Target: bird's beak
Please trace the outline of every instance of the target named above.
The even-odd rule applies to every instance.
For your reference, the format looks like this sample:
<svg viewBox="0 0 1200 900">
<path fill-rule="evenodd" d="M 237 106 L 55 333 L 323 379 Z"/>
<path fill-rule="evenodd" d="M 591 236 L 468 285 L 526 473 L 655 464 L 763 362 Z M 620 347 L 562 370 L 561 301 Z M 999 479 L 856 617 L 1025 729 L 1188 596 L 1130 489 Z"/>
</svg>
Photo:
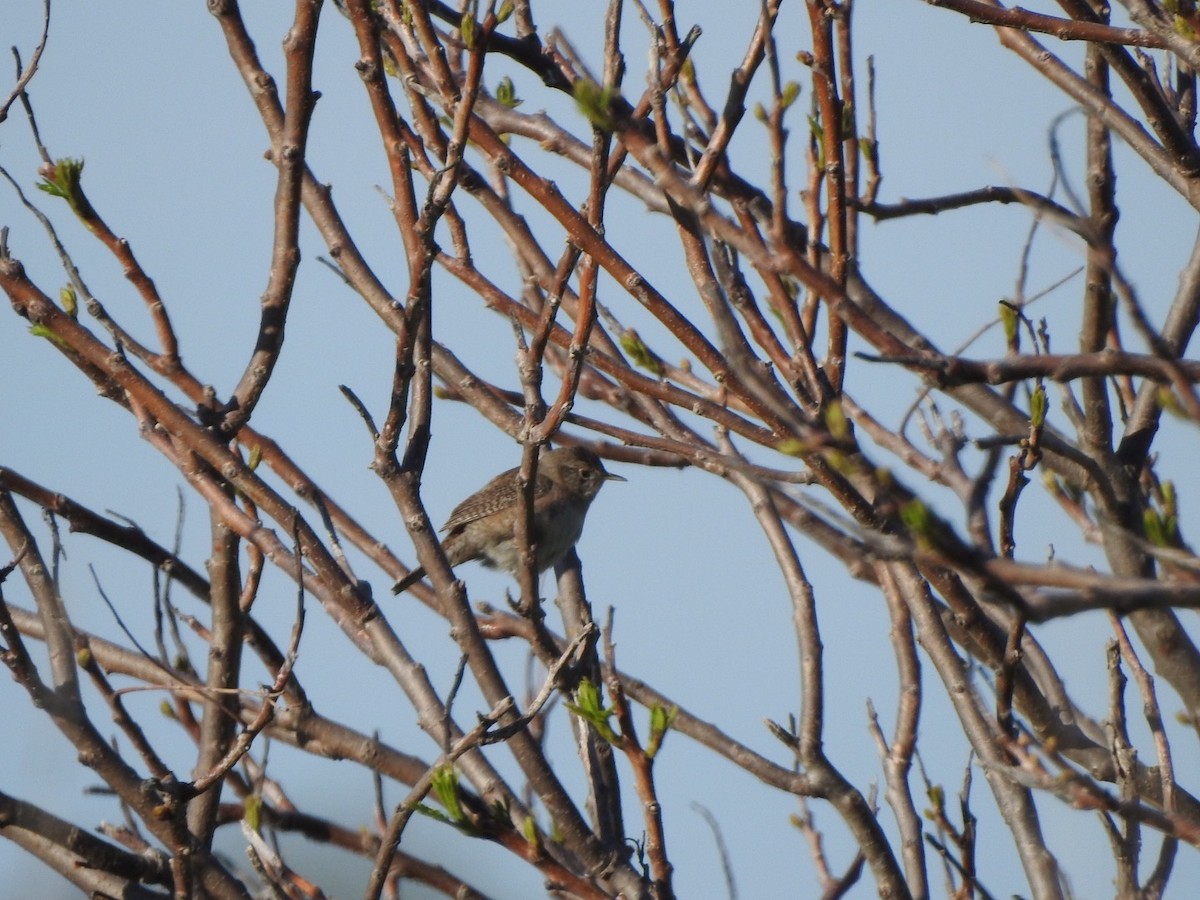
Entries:
<svg viewBox="0 0 1200 900">
<path fill-rule="evenodd" d="M 614 481 L 625 482 L 628 480 L 626 478 L 617 474 L 612 473 L 605 471 L 604 476 L 606 481 Z"/>
</svg>

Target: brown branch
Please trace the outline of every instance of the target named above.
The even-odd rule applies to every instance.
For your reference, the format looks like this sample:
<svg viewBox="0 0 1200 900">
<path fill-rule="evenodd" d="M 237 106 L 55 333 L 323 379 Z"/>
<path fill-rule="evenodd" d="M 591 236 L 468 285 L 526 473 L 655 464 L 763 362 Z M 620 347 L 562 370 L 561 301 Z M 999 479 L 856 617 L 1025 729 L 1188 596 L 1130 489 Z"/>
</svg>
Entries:
<svg viewBox="0 0 1200 900">
<path fill-rule="evenodd" d="M 239 881 L 203 847 L 192 845 L 178 815 L 180 798 L 171 791 L 172 780 L 157 782 L 150 791 L 138 773 L 112 748 L 91 722 L 78 691 L 74 637 L 57 596 L 57 588 L 48 582 L 31 534 L 26 530 L 8 492 L 0 492 L 0 529 L 11 546 L 18 549 L 18 564 L 39 606 L 39 624 L 51 655 L 51 667 L 57 684 L 53 691 L 41 680 L 19 636 L 11 612 L 0 595 L 0 632 L 9 650 L 2 658 L 33 699 L 36 707 L 43 709 L 85 762 L 108 785 L 162 843 L 171 849 L 176 890 L 186 889 L 194 875 L 197 883 L 221 898 L 243 898 L 245 892 Z"/>
<path fill-rule="evenodd" d="M 433 787 L 434 777 L 444 768 L 452 765 L 465 754 L 484 744 L 506 740 L 517 734 L 536 717 L 548 701 L 564 667 L 573 661 L 580 647 L 594 633 L 582 633 L 569 643 L 559 658 L 549 669 L 541 691 L 519 716 L 513 717 L 514 702 L 510 696 L 505 698 L 488 713 L 480 716 L 476 726 L 447 747 L 438 760 L 428 767 L 396 809 L 378 846 L 366 894 L 367 898 L 378 897 L 383 888 L 386 874 L 391 870 L 395 853 L 408 822 Z M 497 840 L 534 863 L 551 879 L 569 885 L 582 897 L 602 897 L 606 895 L 575 875 L 512 832 L 510 823 L 497 823 L 476 813 L 471 820 L 458 823 L 469 829 L 479 829 L 479 833 Z M 499 825 L 504 837 L 492 830 Z"/>
<path fill-rule="evenodd" d="M 1152 138 L 1143 125 L 1105 94 L 1097 90 L 1025 32 L 1001 27 L 998 31 L 1001 44 L 1017 53 L 1043 77 L 1081 105 L 1087 112 L 1123 138 L 1163 181 L 1177 191 L 1193 206 L 1200 204 L 1200 185 L 1193 171 L 1180 164 L 1180 160 Z"/>
<path fill-rule="evenodd" d="M 1104 378 L 1125 375 L 1141 376 L 1160 383 L 1172 383 L 1180 372 L 1190 382 L 1200 382 L 1200 362 L 1165 359 L 1159 356 L 1110 350 L 1072 354 L 1035 354 L 1013 355 L 991 360 L 973 360 L 959 356 L 937 357 L 926 354 L 879 355 L 860 353 L 854 355 L 869 362 L 898 364 L 934 374 L 940 386 L 948 388 L 968 384 L 1002 384 L 1034 378 L 1046 378 L 1060 383 L 1083 378 Z"/>
<path fill-rule="evenodd" d="M 828 235 L 828 276 L 840 286 L 844 285 L 850 259 L 854 249 L 850 244 L 847 199 L 843 98 L 838 94 L 838 75 L 833 36 L 833 10 L 825 0 L 806 0 L 813 42 L 812 59 L 812 87 L 819 113 L 820 130 L 818 136 L 824 169 L 825 203 L 824 217 Z M 834 395 L 841 392 L 845 374 L 849 323 L 840 315 L 829 316 L 825 365 L 829 385 Z M 851 144 L 851 152 L 857 152 L 857 147 Z"/>
<path fill-rule="evenodd" d="M 251 416 L 273 372 L 283 346 L 285 325 L 300 260 L 299 241 L 299 215 L 309 127 L 316 99 L 312 86 L 312 68 L 321 4 L 303 0 L 296 1 L 294 21 L 284 41 L 287 76 L 286 101 L 281 129 L 271 134 L 271 158 L 278 170 L 275 200 L 272 256 L 268 282 L 261 301 L 260 323 L 253 352 L 225 410 L 220 410 L 220 428 L 225 435 L 236 435 Z"/>
<path fill-rule="evenodd" d="M 862 203 L 852 199 L 847 200 L 853 207 L 879 221 L 884 221 L 916 215 L 936 215 L 940 213 L 988 203 L 1009 204 L 1017 203 L 1028 207 L 1037 215 L 1090 241 L 1089 222 L 1042 194 L 1021 188 L 989 186 L 978 189 L 935 197 L 914 199 L 909 198 L 890 204 L 874 201 Z"/>
<path fill-rule="evenodd" d="M 1087 274 L 1080 344 L 1081 353 L 1096 353 L 1104 349 L 1115 326 L 1115 310 L 1112 301 L 1112 276 L 1116 250 L 1113 242 L 1117 216 L 1115 200 L 1115 176 L 1110 135 L 1106 127 L 1094 118 L 1088 118 L 1087 179 L 1090 214 L 1088 218 L 1095 240 L 1089 244 Z M 1084 445 L 1107 462 L 1112 458 L 1112 418 L 1105 377 L 1084 378 L 1082 385 L 1084 426 L 1082 436 Z M 1085 71 L 1092 86 L 1103 92 L 1109 92 L 1109 70 L 1102 55 L 1095 47 L 1088 47 Z"/>
<path fill-rule="evenodd" d="M 1036 892 L 1048 897 L 1062 897 L 1057 862 L 1049 850 L 1036 814 L 1032 792 L 999 775 L 992 767 L 1007 765 L 1009 758 L 1000 745 L 997 725 L 985 717 L 976 689 L 969 681 L 965 665 L 953 648 L 933 601 L 928 585 L 908 563 L 891 564 L 896 583 L 911 613 L 918 639 L 946 688 L 964 734 L 981 761 L 987 766 L 988 783 L 1013 837 L 1027 877 Z"/>
<path fill-rule="evenodd" d="M 17 64 L 18 76 L 17 81 L 9 95 L 0 105 L 0 124 L 7 119 L 9 109 L 18 98 L 23 96 L 29 83 L 36 73 L 38 69 L 41 57 L 47 43 L 50 21 L 51 4 L 50 0 L 43 0 L 44 9 L 41 35 L 28 65 L 22 67 L 19 54 L 14 46 L 13 53 Z"/>
<path fill-rule="evenodd" d="M 967 16 L 972 22 L 1027 31 L 1045 33 L 1064 41 L 1076 40 L 1163 49 L 1166 45 L 1159 37 L 1148 31 L 1138 29 L 1114 27 L 1105 23 L 1067 19 L 1036 13 L 1020 7 L 1005 8 L 982 0 L 924 0 L 931 5 L 950 9 Z"/>
<path fill-rule="evenodd" d="M 243 613 L 240 606 L 241 576 L 239 561 L 240 539 L 216 514 L 211 521 L 212 554 L 207 564 L 211 579 L 210 602 L 212 625 L 208 640 L 207 690 L 204 700 L 194 777 L 218 768 L 219 761 L 229 753 L 236 728 L 238 705 L 236 693 L 241 678 L 242 638 L 245 630 Z M 221 777 L 206 779 L 199 787 L 201 792 L 188 806 L 188 824 L 192 835 L 205 846 L 211 847 L 223 785 Z"/>
<path fill-rule="evenodd" d="M 813 794 L 823 797 L 835 806 L 854 835 L 871 868 L 882 893 L 899 897 L 907 894 L 907 888 L 891 847 L 866 799 L 845 778 L 825 755 L 823 748 L 824 712 L 824 672 L 821 661 L 822 651 L 813 590 L 781 518 L 769 496 L 761 487 L 744 476 L 733 474 L 730 479 L 745 493 L 766 536 L 785 579 L 793 608 L 793 620 L 800 651 L 802 711 L 794 749 Z"/>
<path fill-rule="evenodd" d="M 148 886 L 172 887 L 172 881 L 168 865 L 160 854 L 130 852 L 98 838 L 85 827 L 60 819 L 39 806 L 0 792 L 0 821 L 4 822 L 5 837 L 37 857 L 77 887 L 92 895 L 122 896 L 137 900 L 165 899 L 169 894 L 152 890 Z"/>
<path fill-rule="evenodd" d="M 928 896 L 927 870 L 921 837 L 923 828 L 909 785 L 909 776 L 917 746 L 917 737 L 922 701 L 920 661 L 916 651 L 911 618 L 888 567 L 878 564 L 880 584 L 891 618 L 890 639 L 895 652 L 899 681 L 898 700 L 893 738 L 889 744 L 884 737 L 872 704 L 868 705 L 871 729 L 884 767 L 887 801 L 895 816 L 902 837 L 901 852 L 908 887 L 913 897 Z"/>
<path fill-rule="evenodd" d="M 667 855 L 662 809 L 654 779 L 654 754 L 639 740 L 631 711 L 619 678 L 614 675 L 607 680 L 605 686 L 613 705 L 612 710 L 619 727 L 617 746 L 625 755 L 633 771 L 635 788 L 642 803 L 643 820 L 646 828 L 646 855 L 648 856 L 653 900 L 671 900 L 674 896 L 672 885 L 673 866 Z M 604 655 L 609 672 L 616 672 L 615 650 L 612 638 L 612 615 L 611 610 L 604 631 Z M 655 738 L 661 744 L 662 734 Z"/>
</svg>

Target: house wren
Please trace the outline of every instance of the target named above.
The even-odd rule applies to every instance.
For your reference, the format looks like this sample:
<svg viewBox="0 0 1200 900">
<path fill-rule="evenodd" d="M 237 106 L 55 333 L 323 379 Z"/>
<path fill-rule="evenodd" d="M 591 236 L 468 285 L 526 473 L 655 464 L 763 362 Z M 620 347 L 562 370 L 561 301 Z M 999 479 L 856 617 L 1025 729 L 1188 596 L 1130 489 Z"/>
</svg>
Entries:
<svg viewBox="0 0 1200 900">
<path fill-rule="evenodd" d="M 588 507 L 606 480 L 625 481 L 623 477 L 607 472 L 596 454 L 584 447 L 568 447 L 546 451 L 539 459 L 532 499 L 532 532 L 529 537 L 534 548 L 536 572 L 540 573 L 560 560 L 579 539 Z M 456 507 L 442 531 L 448 533 L 442 545 L 451 568 L 467 561 L 480 560 L 488 568 L 499 568 L 516 574 L 521 565 L 520 551 L 515 538 L 515 527 L 520 508 L 519 468 L 513 468 L 499 475 Z M 419 566 L 395 584 L 391 590 L 398 595 L 425 576 L 425 569 Z"/>
</svg>

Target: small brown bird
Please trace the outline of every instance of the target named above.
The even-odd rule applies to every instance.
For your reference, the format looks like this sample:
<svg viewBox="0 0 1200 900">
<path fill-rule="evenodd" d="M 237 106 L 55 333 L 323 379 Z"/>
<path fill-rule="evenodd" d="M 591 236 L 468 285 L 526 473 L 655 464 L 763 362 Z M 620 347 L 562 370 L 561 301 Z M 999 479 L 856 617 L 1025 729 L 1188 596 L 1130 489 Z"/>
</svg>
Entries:
<svg viewBox="0 0 1200 900">
<path fill-rule="evenodd" d="M 533 491 L 532 532 L 530 538 L 535 548 L 535 568 L 538 574 L 558 562 L 579 539 L 588 507 L 606 480 L 625 481 L 623 477 L 607 472 L 596 454 L 583 446 L 549 450 L 540 457 Z M 499 475 L 456 507 L 442 531 L 448 533 L 442 545 L 451 567 L 473 560 L 480 560 L 488 568 L 498 568 L 516 574 L 521 564 L 514 533 L 520 502 L 519 468 L 513 468 Z M 426 575 L 425 568 L 417 567 L 393 586 L 393 593 L 401 593 Z"/>
</svg>

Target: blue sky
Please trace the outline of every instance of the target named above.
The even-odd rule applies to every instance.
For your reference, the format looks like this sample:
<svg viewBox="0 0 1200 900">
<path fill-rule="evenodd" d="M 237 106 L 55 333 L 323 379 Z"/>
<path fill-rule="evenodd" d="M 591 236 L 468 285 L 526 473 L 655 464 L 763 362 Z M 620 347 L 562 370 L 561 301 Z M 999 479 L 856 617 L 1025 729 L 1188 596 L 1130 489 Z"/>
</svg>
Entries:
<svg viewBox="0 0 1200 900">
<path fill-rule="evenodd" d="M 30 85 L 44 139 L 54 156 L 83 157 L 88 195 L 154 278 L 181 335 L 184 362 L 222 394 L 236 383 L 252 344 L 269 264 L 274 169 L 262 159 L 266 137 L 205 5 L 132 2 L 113 8 L 77 0 L 58 0 L 42 70 Z M 593 605 L 616 608 L 618 663 L 755 749 L 781 761 L 787 756 L 761 723 L 798 710 L 798 669 L 787 594 L 747 504 L 730 486 L 698 473 L 615 467 L 630 483 L 606 487 L 593 508 L 580 549 Z M 875 57 L 886 201 L 1006 184 L 1046 191 L 1050 183 L 1046 128 L 1071 105 L 998 46 L 992 31 L 915 0 L 858 0 L 856 52 Z M 75 370 L 10 312 L 0 323 L 0 461 L 93 507 L 131 517 L 156 539 L 171 543 L 180 487 L 186 498 L 185 555 L 200 566 L 208 550 L 204 509 L 121 409 L 97 397 Z M 373 448 L 336 386 L 347 383 L 376 412 L 385 408 L 394 342 L 369 310 L 316 260 L 325 250 L 313 228 L 305 226 L 301 272 L 279 369 L 254 420 L 379 537 L 411 559 L 399 518 L 369 464 Z M 807 850 L 788 821 L 795 804 L 677 735 L 668 738 L 658 770 L 679 897 L 721 896 L 719 867 L 707 825 L 690 803 L 703 804 L 722 824 L 742 897 L 809 896 L 817 890 Z M 947 349 L 969 338 L 1013 292 L 1029 216 L 1007 207 L 862 227 L 863 270 L 878 290 Z M 867 729 L 866 700 L 871 697 L 890 731 L 896 681 L 880 597 L 801 540 L 804 562 L 817 590 L 829 683 L 827 750 L 862 791 L 882 779 Z M 318 103 L 310 157 L 389 289 L 402 293 L 407 278 L 393 220 L 376 188 L 388 176 L 356 73 L 354 36 L 330 5 L 317 56 Z M 429 758 L 436 754 L 388 679 L 364 662 L 313 604 L 298 672 L 321 708 Z M 1195 232 L 1195 212 L 1147 175 L 1141 163 L 1118 144 L 1121 260 L 1153 315 L 1163 313 Z M 4 678 L 0 702 L 21 724 L 0 753 L 0 789 L 40 800 L 84 826 L 120 818 L 110 799 L 80 796 L 92 783 L 44 717 L 30 715 L 21 690 Z M 465 407 L 439 403 L 424 496 L 435 521 L 493 474 L 519 461 L 519 448 Z M 0 162 L 50 215 L 95 294 L 141 338 L 152 338 L 141 304 L 113 261 L 60 204 L 33 189 L 37 164 L 22 113 L 0 126 Z M 109 635 L 115 628 L 95 591 L 88 564 L 143 639 L 151 574 L 82 537 L 68 537 L 63 591 L 77 625 Z M 448 278 L 435 281 L 435 329 L 478 373 L 516 386 L 511 328 Z M 371 784 L 361 770 L 276 749 L 270 765 L 299 806 L 314 805 L 346 826 L 371 825 Z M 631 201 L 614 197 L 608 238 L 685 311 L 698 310 L 669 226 Z M 754 23 L 736 3 L 678 3 L 679 23 L 704 27 L 694 55 L 711 103 L 720 98 Z M 405 843 L 487 889 L 496 868 L 512 881 L 503 899 L 538 895 L 540 881 L 500 851 L 466 843 L 432 822 L 416 821 Z M 1106 625 L 1099 616 L 1041 628 L 1078 700 L 1098 719 L 1104 715 Z M 1097 821 L 1045 797 L 1040 804 L 1048 836 L 1081 897 L 1111 894 L 1111 872 L 1087 860 L 1109 855 Z M 968 757 L 940 686 L 928 669 L 922 750 L 931 778 L 956 792 Z M 421 647 L 433 683 L 446 690 L 458 660 L 444 623 L 402 597 L 388 610 L 409 646 Z M 42 232 L 6 185 L 0 185 L 0 225 L 9 225 L 9 246 L 39 284 L 54 289 L 65 280 Z M 998 897 L 1027 889 L 977 769 L 973 803 L 990 850 L 980 862 L 982 882 Z M 1047 505 L 1018 535 L 1029 559 L 1098 560 L 1061 515 Z M 915 396 L 913 379 L 859 366 L 848 385 L 880 417 L 892 422 Z M 0 841 L 1 898 L 53 894 L 63 883 L 7 842 Z M 1079 242 L 1045 228 L 1034 249 L 1028 291 L 1041 290 L 1083 263 Z M 588 60 L 599 57 L 599 15 L 586 4 L 549 4 L 534 8 L 543 24 L 558 23 Z M 286 843 L 339 897 L 360 893 L 365 866 L 336 852 Z M 289 12 L 282 4 L 246 4 L 246 15 L 268 68 L 276 71 Z M 40 2 L 16 0 L 0 7 L 0 36 L 29 54 L 40 24 Z M 1062 350 L 1075 342 L 1079 279 L 1038 304 Z M 806 46 L 804 9 L 791 3 L 778 30 L 786 78 L 806 79 L 792 55 Z M 257 611 L 282 636 L 290 626 L 291 590 L 272 572 Z M 519 281 L 501 242 L 475 239 L 477 263 L 514 291 Z M 812 804 L 836 869 L 849 863 L 850 845 L 833 811 Z M 644 39 L 635 15 L 627 14 L 629 91 L 644 85 Z M 499 600 L 508 580 L 475 567 L 464 571 L 474 599 Z M 659 334 L 610 281 L 602 297 L 649 338 Z M 1200 865 L 1186 848 L 1177 863 L 1176 890 L 1200 889 Z M 747 122 L 731 149 L 736 162 L 762 153 L 756 123 Z M 1062 137 L 1078 183 L 1082 119 L 1065 124 Z M 808 83 L 791 124 L 793 169 L 799 172 Z M 551 101 L 513 67 L 498 65 L 533 107 Z M 551 727 L 552 758 L 570 764 L 570 737 L 561 716 Z M 496 649 L 518 686 L 524 658 L 516 645 Z M 1195 736 L 1176 742 L 1177 769 L 1196 768 Z M 133 710 L 152 721 L 160 696 L 132 696 Z M 354 563 L 382 594 L 387 579 L 352 553 Z M 997 354 L 1004 346 L 994 329 L 972 354 Z M 173 763 L 186 767 L 189 747 L 168 737 Z M 562 166 L 563 192 L 579 196 L 578 174 Z M 552 225 L 531 219 L 551 248 L 562 244 Z M 468 686 L 458 709 L 484 708 Z M 1185 490 L 1195 478 L 1164 463 Z M 27 599 L 11 580 L 4 596 L 21 604 Z M 869 877 L 852 896 L 871 896 Z"/>
</svg>

